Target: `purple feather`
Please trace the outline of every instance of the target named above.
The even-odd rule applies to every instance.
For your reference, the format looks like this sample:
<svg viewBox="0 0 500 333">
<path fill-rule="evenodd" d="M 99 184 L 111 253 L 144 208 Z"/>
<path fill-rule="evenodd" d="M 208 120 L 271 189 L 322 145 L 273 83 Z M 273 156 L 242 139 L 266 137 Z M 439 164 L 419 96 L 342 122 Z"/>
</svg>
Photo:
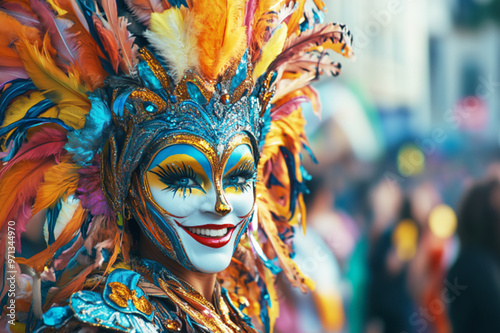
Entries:
<svg viewBox="0 0 500 333">
<path fill-rule="evenodd" d="M 104 215 L 108 217 L 113 217 L 114 214 L 110 206 L 109 206 L 101 188 L 100 177 L 100 168 L 96 165 L 92 165 L 79 170 L 79 180 L 77 192 L 77 196 L 81 201 L 82 207 L 89 210 L 93 216 Z"/>
</svg>

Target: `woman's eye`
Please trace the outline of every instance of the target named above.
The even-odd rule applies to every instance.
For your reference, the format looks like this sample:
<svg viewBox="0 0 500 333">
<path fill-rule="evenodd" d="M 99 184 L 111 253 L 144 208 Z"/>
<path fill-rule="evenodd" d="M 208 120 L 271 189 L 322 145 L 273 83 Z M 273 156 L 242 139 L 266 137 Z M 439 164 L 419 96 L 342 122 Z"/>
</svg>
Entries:
<svg viewBox="0 0 500 333">
<path fill-rule="evenodd" d="M 248 180 L 245 177 L 241 176 L 231 176 L 228 178 L 228 182 L 230 185 L 241 184 L 245 183 Z"/>
<path fill-rule="evenodd" d="M 197 184 L 193 179 L 184 177 L 186 178 L 182 178 L 178 180 L 177 180 L 175 185 L 181 186 L 184 187 L 193 186 Z"/>
</svg>

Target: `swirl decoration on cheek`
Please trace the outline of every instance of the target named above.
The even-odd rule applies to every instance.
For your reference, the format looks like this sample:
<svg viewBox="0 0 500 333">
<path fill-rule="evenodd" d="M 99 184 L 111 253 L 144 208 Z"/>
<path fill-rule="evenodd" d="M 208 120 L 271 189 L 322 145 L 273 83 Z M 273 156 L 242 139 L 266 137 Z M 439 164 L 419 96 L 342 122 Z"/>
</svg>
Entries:
<svg viewBox="0 0 500 333">
<path fill-rule="evenodd" d="M 97 286 L 102 280 L 91 279 L 96 273 L 104 277 L 117 267 L 129 267 L 133 242 L 130 226 L 136 222 L 142 226 L 166 219 L 147 195 L 142 174 L 153 153 L 165 147 L 170 139 L 211 152 L 211 164 L 221 169 L 236 136 L 246 137 L 256 164 L 244 163 L 216 181 L 218 213 L 228 213 L 227 196 L 254 190 L 255 212 L 244 219 L 249 224 L 248 233 L 238 235 L 237 248 L 230 266 L 218 274 L 229 299 L 247 298 L 249 306 L 243 311 L 260 320 L 264 330 L 270 331 L 278 312 L 273 273 L 282 270 L 293 285 L 305 292 L 313 283 L 302 274 L 292 258 L 291 238 L 297 225 L 305 226 L 305 208 L 302 196 L 307 178 L 301 167 L 301 151 L 307 147 L 301 104 L 308 101 L 318 113 L 319 101 L 316 92 L 309 84 L 323 75 L 339 75 L 341 65 L 331 59 L 334 53 L 350 58 L 352 37 L 344 24 L 323 23 L 324 4 L 319 0 L 275 1 L 245 0 L 147 1 L 152 6 L 144 6 L 143 1 L 83 0 L 24 1 L 6 0 L 0 3 L 1 39 L 0 52 L 0 141 L 2 165 L 0 169 L 0 234 L 8 234 L 11 221 L 16 221 L 15 247 L 21 253 L 21 234 L 28 228 L 36 227 L 34 217 L 45 220 L 43 231 L 48 248 L 26 258 L 18 258 L 17 263 L 28 266 L 42 286 L 33 291 L 37 319 L 53 305 L 65 303 L 75 290 Z M 206 191 L 187 166 L 176 164 L 154 170 L 172 196 L 187 196 L 196 191 Z M 161 246 L 178 262 L 185 260 L 175 249 L 179 242 L 174 233 L 162 235 L 151 228 L 152 239 L 166 237 Z M 2 256 L 0 275 L 5 285 L 5 272 L 18 269 Z M 19 304 L 18 313 L 30 312 L 31 298 Z M 31 282 L 20 274 L 27 291 L 17 295 L 31 295 Z M 0 297 L 5 297 L 8 288 L 3 286 Z M 2 237 L 0 245 L 5 247 L 7 240 Z M 41 290 L 49 290 L 42 300 Z"/>
</svg>

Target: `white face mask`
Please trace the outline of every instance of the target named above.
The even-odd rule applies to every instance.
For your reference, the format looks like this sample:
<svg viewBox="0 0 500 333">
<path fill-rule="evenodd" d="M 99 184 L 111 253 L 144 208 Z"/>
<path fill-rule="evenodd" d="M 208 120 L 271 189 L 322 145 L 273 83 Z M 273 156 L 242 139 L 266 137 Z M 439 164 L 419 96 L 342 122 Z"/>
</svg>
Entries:
<svg viewBox="0 0 500 333">
<path fill-rule="evenodd" d="M 216 153 L 208 154 L 190 144 L 174 144 L 160 150 L 155 156 L 144 174 L 144 183 L 147 191 L 165 216 L 165 227 L 172 229 L 180 241 L 174 249 L 178 257 L 186 257 L 195 270 L 206 273 L 216 273 L 225 269 L 229 264 L 244 227 L 252 214 L 255 200 L 254 195 L 255 161 L 249 145 L 243 143 L 234 145 L 231 151 L 227 151 L 222 159 L 215 159 Z"/>
</svg>

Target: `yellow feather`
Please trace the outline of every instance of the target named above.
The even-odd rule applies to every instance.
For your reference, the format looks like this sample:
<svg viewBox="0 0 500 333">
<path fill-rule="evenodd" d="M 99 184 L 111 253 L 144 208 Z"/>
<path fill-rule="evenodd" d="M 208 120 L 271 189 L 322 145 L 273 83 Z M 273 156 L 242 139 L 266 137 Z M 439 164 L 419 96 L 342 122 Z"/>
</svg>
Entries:
<svg viewBox="0 0 500 333">
<path fill-rule="evenodd" d="M 41 92 L 36 91 L 26 96 L 21 96 L 14 100 L 11 105 L 7 108 L 4 121 L 2 125 L 4 127 L 9 125 L 21 119 L 25 116 L 27 110 L 28 110 L 33 106 L 46 98 Z"/>
<path fill-rule="evenodd" d="M 85 116 L 88 112 L 86 110 L 80 107 L 69 105 L 63 105 L 59 106 L 55 106 L 46 111 L 40 115 L 40 117 L 57 118 L 63 121 L 66 125 L 70 126 L 75 129 L 80 129 L 84 127 L 85 121 Z"/>
<path fill-rule="evenodd" d="M 176 84 L 178 83 L 187 69 L 197 69 L 198 65 L 197 46 L 197 41 L 194 30 L 193 23 L 193 16 L 186 7 L 179 8 L 173 7 L 161 13 L 152 13 L 150 21 L 150 27 L 151 31 L 146 31 L 144 35 L 160 54 L 170 67 L 169 73 L 174 80 Z"/>
<path fill-rule="evenodd" d="M 78 106 L 87 110 L 90 108 L 90 102 L 85 93 L 87 90 L 84 86 L 80 84 L 80 78 L 76 72 L 70 69 L 68 75 L 63 72 L 56 64 L 49 51 L 51 47 L 49 37 L 45 36 L 41 49 L 39 49 L 38 42 L 31 44 L 26 37 L 22 36 L 15 44 L 21 59 L 28 74 L 37 88 L 43 91 L 45 96 L 54 102 L 60 104 Z"/>
<path fill-rule="evenodd" d="M 262 50 L 262 55 L 253 72 L 253 76 L 254 80 L 264 74 L 268 67 L 271 63 L 281 52 L 283 48 L 285 41 L 287 37 L 287 26 L 283 24 L 283 25 L 276 30 L 273 34 L 269 40 L 267 44 L 265 44 Z"/>
</svg>

